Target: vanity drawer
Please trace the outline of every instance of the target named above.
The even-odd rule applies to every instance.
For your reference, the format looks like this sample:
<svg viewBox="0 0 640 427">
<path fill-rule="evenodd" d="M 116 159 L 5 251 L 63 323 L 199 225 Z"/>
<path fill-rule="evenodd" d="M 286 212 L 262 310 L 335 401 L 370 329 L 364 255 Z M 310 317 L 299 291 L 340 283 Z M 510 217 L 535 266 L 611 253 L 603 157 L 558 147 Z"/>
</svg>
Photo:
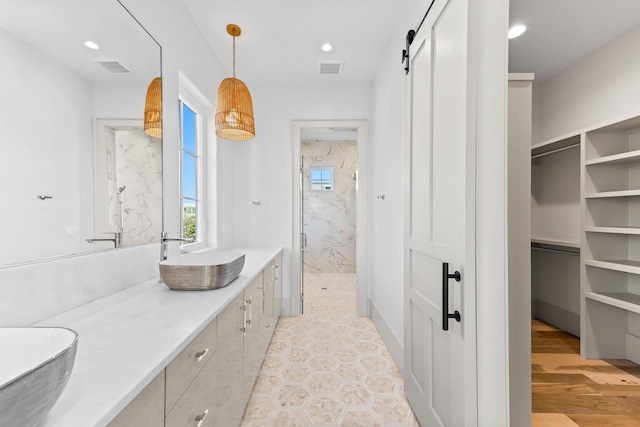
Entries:
<svg viewBox="0 0 640 427">
<path fill-rule="evenodd" d="M 218 363 L 218 354 L 215 354 L 196 378 L 191 384 L 188 389 L 169 413 L 165 420 L 165 427 L 208 427 L 217 425 L 218 412 L 216 406 L 216 394 L 219 388 L 215 380 L 216 370 L 216 366 Z"/>
<path fill-rule="evenodd" d="M 164 407 L 165 371 L 163 370 L 151 383 L 144 388 L 132 402 L 109 423 L 107 427 L 129 427 L 133 426 L 140 427 L 162 427 L 164 424 Z"/>
<path fill-rule="evenodd" d="M 187 389 L 215 352 L 217 348 L 217 319 L 213 319 L 205 328 L 179 355 L 175 357 L 172 361 L 166 368 L 166 395 L 165 416 L 169 413 Z"/>
</svg>

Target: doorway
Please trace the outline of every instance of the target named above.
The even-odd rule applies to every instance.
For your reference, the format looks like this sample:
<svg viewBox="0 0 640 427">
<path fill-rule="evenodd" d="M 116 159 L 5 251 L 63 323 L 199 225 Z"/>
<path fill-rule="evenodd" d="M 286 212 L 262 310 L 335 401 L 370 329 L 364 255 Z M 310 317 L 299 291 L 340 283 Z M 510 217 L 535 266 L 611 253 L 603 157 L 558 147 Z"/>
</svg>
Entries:
<svg viewBox="0 0 640 427">
<path fill-rule="evenodd" d="M 310 280 L 318 286 L 319 280 L 339 283 L 355 279 L 356 295 L 356 313 L 360 316 L 368 316 L 367 259 L 366 223 L 368 212 L 368 175 L 367 124 L 365 120 L 294 120 L 292 124 L 293 166 L 293 233 L 291 315 L 298 315 L 304 313 L 305 281 Z"/>
</svg>

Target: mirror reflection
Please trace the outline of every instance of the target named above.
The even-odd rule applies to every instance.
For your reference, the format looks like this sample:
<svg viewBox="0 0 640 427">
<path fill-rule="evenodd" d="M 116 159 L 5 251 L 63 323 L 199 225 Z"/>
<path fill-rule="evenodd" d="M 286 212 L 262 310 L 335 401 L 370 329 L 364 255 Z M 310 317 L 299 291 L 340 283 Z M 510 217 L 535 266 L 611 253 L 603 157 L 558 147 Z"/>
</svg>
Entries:
<svg viewBox="0 0 640 427">
<path fill-rule="evenodd" d="M 162 140 L 144 133 L 145 98 L 149 85 L 161 72 L 160 47 L 117 0 L 94 1 L 78 0 L 1 0 L 0 5 L 0 50 L 3 54 L 3 69 L 0 84 L 0 187 L 2 234 L 6 243 L 0 250 L 0 266 L 89 252 L 98 250 L 157 242 L 160 238 L 162 213 Z"/>
</svg>

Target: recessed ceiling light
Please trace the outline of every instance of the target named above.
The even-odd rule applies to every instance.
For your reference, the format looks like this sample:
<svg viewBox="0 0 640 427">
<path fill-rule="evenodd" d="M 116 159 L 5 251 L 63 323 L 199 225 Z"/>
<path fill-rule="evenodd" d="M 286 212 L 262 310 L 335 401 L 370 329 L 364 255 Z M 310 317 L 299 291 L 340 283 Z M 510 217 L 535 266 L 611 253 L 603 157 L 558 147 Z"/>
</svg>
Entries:
<svg viewBox="0 0 640 427">
<path fill-rule="evenodd" d="M 324 52 L 328 52 L 332 50 L 332 45 L 328 43 L 324 43 L 321 48 Z"/>
<path fill-rule="evenodd" d="M 508 38 L 511 39 L 515 38 L 523 34 L 527 29 L 528 28 L 524 25 L 515 25 L 509 30 L 508 34 Z"/>
<path fill-rule="evenodd" d="M 95 42 L 88 40 L 84 42 L 84 45 L 89 48 L 92 49 L 96 50 L 100 48 L 99 47 Z"/>
</svg>

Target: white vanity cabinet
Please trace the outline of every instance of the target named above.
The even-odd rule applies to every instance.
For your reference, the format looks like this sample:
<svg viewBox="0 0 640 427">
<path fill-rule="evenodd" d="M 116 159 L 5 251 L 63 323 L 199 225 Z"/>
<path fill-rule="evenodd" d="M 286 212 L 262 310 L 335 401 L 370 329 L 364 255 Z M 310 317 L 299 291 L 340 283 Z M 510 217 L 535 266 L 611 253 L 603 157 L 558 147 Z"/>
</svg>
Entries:
<svg viewBox="0 0 640 427">
<path fill-rule="evenodd" d="M 271 328 L 272 332 L 275 328 L 275 325 L 281 314 L 282 308 L 282 285 L 281 276 L 282 254 L 281 251 L 274 259 L 269 266 L 265 267 L 264 274 L 265 289 L 264 298 L 264 309 L 265 315 L 268 319 L 269 322 L 274 324 Z"/>
<path fill-rule="evenodd" d="M 123 411 L 120 412 L 117 417 L 110 422 L 108 427 L 129 427 L 133 426 L 140 427 L 162 427 L 164 423 L 165 387 L 165 372 L 164 370 L 154 378 Z"/>
<path fill-rule="evenodd" d="M 245 314 L 244 357 L 244 381 L 243 390 L 244 400 L 248 400 L 250 395 L 256 378 L 259 372 L 267 348 L 263 344 L 266 333 L 261 330 L 264 329 L 263 296 L 264 287 L 263 280 L 263 273 L 254 279 L 244 290 L 245 304 Z"/>
<path fill-rule="evenodd" d="M 166 368 L 166 394 L 165 415 L 169 414 L 183 394 L 215 353 L 217 349 L 217 318 L 206 326 L 204 330 L 195 338 L 189 344 Z"/>
<path fill-rule="evenodd" d="M 241 418 L 244 406 L 240 407 L 238 403 L 242 398 L 242 381 L 243 323 L 244 295 L 240 294 L 224 309 L 210 325 L 217 327 L 216 349 L 204 367 L 190 384 L 173 408 L 168 413 L 164 427 L 200 426 L 198 427 L 233 425 L 233 421 L 238 417 L 237 412 Z M 185 379 L 169 376 L 169 370 L 176 360 L 167 367 L 167 405 L 169 396 L 168 392 L 174 385 L 171 380 L 181 384 Z"/>
<path fill-rule="evenodd" d="M 279 268 L 283 259 L 280 252 L 274 259 L 267 263 L 255 277 L 166 367 L 109 425 L 109 427 L 201 427 L 218 426 L 229 427 L 239 425 L 279 317 L 282 303 L 282 291 Z"/>
</svg>

